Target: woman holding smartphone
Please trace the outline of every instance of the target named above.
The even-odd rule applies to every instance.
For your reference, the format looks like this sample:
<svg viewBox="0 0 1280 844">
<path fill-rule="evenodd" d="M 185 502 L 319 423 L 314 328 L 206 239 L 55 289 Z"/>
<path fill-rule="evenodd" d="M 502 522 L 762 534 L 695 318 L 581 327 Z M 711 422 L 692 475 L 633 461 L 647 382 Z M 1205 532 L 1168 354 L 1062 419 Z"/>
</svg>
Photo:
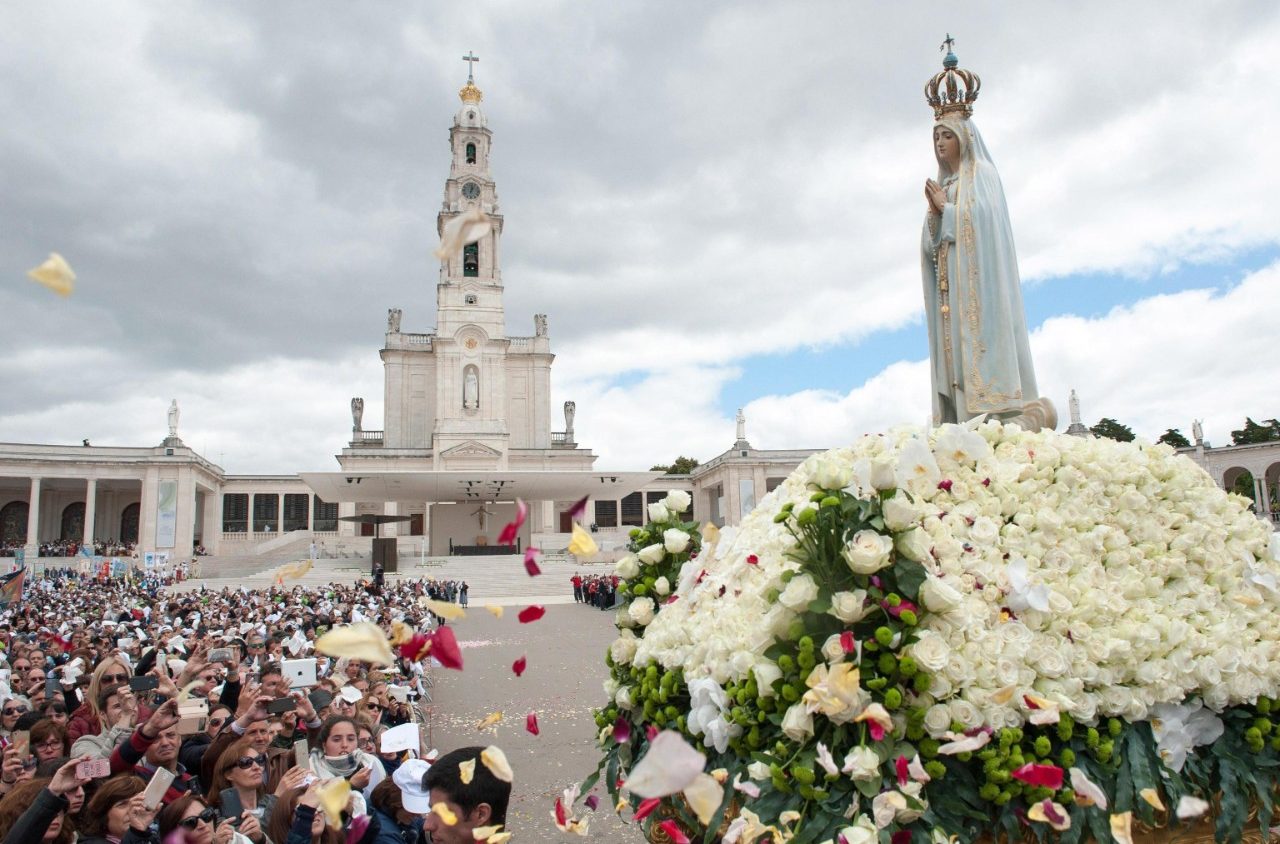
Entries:
<svg viewBox="0 0 1280 844">
<path fill-rule="evenodd" d="M 220 755 L 216 765 L 210 793 L 221 817 L 235 824 L 240 834 L 259 844 L 269 841 L 263 832 L 277 797 L 266 792 L 263 775 L 267 760 L 266 755 L 254 749 L 252 741 L 246 737 L 236 741 Z"/>
<path fill-rule="evenodd" d="M 358 745 L 358 727 L 355 719 L 345 716 L 332 716 L 322 725 L 319 736 L 319 746 L 311 751 L 310 761 L 312 770 L 321 780 L 342 777 L 349 781 L 355 798 L 354 814 L 366 814 L 366 800 L 373 790 L 386 776 L 382 763 L 376 756 L 360 749 Z"/>
</svg>

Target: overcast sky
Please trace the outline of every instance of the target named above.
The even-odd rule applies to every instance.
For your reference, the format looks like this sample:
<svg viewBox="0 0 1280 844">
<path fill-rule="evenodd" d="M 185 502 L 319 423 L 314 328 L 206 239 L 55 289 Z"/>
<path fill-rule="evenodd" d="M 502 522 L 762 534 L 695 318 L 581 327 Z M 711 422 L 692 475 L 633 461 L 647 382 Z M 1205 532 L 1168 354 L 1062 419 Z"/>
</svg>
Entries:
<svg viewBox="0 0 1280 844">
<path fill-rule="evenodd" d="M 923 84 L 940 66 L 939 43 L 949 30 L 962 63 L 984 79 L 975 117 L 1002 175 L 1013 219 L 1039 383 L 1065 414 L 1069 388 L 1079 391 L 1087 425 L 1111 415 L 1149 439 L 1203 417 L 1207 438 L 1222 444 L 1243 419 L 1278 416 L 1276 353 L 1280 322 L 1280 111 L 1273 102 L 1280 8 L 1275 2 L 1006 4 L 543 2 L 487 3 L 8 3 L 0 12 L 0 249 L 8 281 L 0 286 L 7 349 L 0 361 L 0 441 L 157 445 L 171 397 L 182 406 L 181 437 L 233 473 L 329 470 L 350 431 L 349 397 L 365 397 L 365 428 L 382 427 L 380 348 L 388 306 L 403 308 L 405 332 L 434 329 L 435 221 L 449 160 L 447 136 L 471 49 L 494 142 L 492 164 L 505 217 L 503 255 L 509 332 L 531 335 L 533 312 L 547 312 L 555 351 L 553 429 L 563 428 L 559 404 L 576 399 L 578 440 L 597 451 L 599 468 L 644 468 L 685 453 L 705 461 L 732 445 L 734 409 L 745 405 L 749 438 L 757 448 L 825 447 L 929 413 L 918 250 L 925 178 L 935 174 Z M 76 295 L 63 301 L 24 276 L 52 250 L 63 254 L 80 275 Z"/>
</svg>

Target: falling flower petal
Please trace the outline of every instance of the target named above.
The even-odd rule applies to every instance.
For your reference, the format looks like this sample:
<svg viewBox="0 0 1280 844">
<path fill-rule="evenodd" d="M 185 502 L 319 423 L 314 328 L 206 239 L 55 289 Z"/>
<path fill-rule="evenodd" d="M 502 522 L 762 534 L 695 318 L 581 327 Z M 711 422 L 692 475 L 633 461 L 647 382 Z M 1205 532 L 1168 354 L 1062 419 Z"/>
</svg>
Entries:
<svg viewBox="0 0 1280 844">
<path fill-rule="evenodd" d="M 612 734 L 614 741 L 620 744 L 629 742 L 631 738 L 631 725 L 625 716 L 620 715 L 616 720 L 613 727 Z"/>
<path fill-rule="evenodd" d="M 528 505 L 520 499 L 516 499 L 516 516 L 514 520 L 503 527 L 498 539 L 498 545 L 512 545 L 517 537 L 520 528 L 525 523 L 528 512 Z M 525 560 L 527 565 L 529 561 L 528 553 L 526 552 Z"/>
<path fill-rule="evenodd" d="M 476 724 L 476 731 L 482 731 L 493 727 L 501 721 L 503 717 L 503 711 L 497 711 L 487 715 Z"/>
<path fill-rule="evenodd" d="M 475 759 L 469 759 L 459 764 L 459 773 L 461 784 L 470 784 L 474 776 L 476 761 Z"/>
<path fill-rule="evenodd" d="M 584 803 L 590 810 L 594 811 L 598 808 L 599 802 L 599 797 L 595 794 L 590 794 L 585 798 Z"/>
<path fill-rule="evenodd" d="M 320 636 L 315 643 L 315 652 L 337 657 L 346 657 L 385 666 L 393 665 L 394 660 L 387 637 L 377 625 L 369 622 L 360 622 L 338 627 Z"/>
<path fill-rule="evenodd" d="M 943 735 L 949 741 L 940 746 L 938 752 L 944 755 L 954 755 L 959 753 L 976 751 L 988 744 L 991 738 L 990 732 L 981 731 L 972 736 L 948 732 Z"/>
<path fill-rule="evenodd" d="M 1158 792 L 1155 788 L 1145 788 L 1140 791 L 1140 797 L 1146 802 L 1158 811 L 1167 811 L 1165 806 L 1162 801 Z"/>
<path fill-rule="evenodd" d="M 444 260 L 453 258 L 465 246 L 475 242 L 488 235 L 492 227 L 490 219 L 478 205 L 444 223 L 441 233 L 441 241 L 434 253 L 437 258 Z"/>
<path fill-rule="evenodd" d="M 721 531 L 714 523 L 707 521 L 701 526 L 700 531 L 704 545 L 715 545 L 719 540 Z"/>
<path fill-rule="evenodd" d="M 759 565 L 759 559 L 757 555 L 751 553 L 746 559 L 747 564 L 755 566 Z"/>
<path fill-rule="evenodd" d="M 370 822 L 370 815 L 359 815 L 352 818 L 348 824 L 345 839 L 345 844 L 357 844 L 364 836 Z"/>
<path fill-rule="evenodd" d="M 351 791 L 350 783 L 344 778 L 335 778 L 321 785 L 316 795 L 330 825 L 336 828 L 341 828 L 342 823 L 341 814 L 346 808 L 350 797 Z"/>
<path fill-rule="evenodd" d="M 285 579 L 298 579 L 302 577 L 312 568 L 313 562 L 310 558 L 281 566 L 277 573 L 277 580 L 282 582 Z"/>
<path fill-rule="evenodd" d="M 748 780 L 744 782 L 739 779 L 740 775 L 735 777 L 733 784 L 734 789 L 745 794 L 752 799 L 758 798 L 760 794 L 760 790 L 758 786 Z"/>
<path fill-rule="evenodd" d="M 1071 821 L 1069 816 L 1061 805 L 1046 799 L 1032 805 L 1027 811 L 1027 818 L 1033 821 L 1047 823 L 1056 831 L 1063 831 L 1070 828 Z"/>
<path fill-rule="evenodd" d="M 880 703 L 871 703 L 853 721 L 858 722 L 866 722 L 873 739 L 877 741 L 881 740 L 887 731 L 892 728 L 892 719 L 887 710 Z"/>
<path fill-rule="evenodd" d="M 447 626 L 441 626 L 430 634 L 431 644 L 430 654 L 446 668 L 462 670 L 463 664 L 460 648 L 452 629 Z"/>
<path fill-rule="evenodd" d="M 427 598 L 423 604 L 424 606 L 436 615 L 448 620 L 454 620 L 464 618 L 466 614 L 464 609 L 459 605 L 455 603 L 436 600 Z"/>
<path fill-rule="evenodd" d="M 526 669 L 527 662 L 525 657 L 521 656 L 514 661 L 512 665 L 512 671 L 518 677 L 522 675 Z"/>
<path fill-rule="evenodd" d="M 571 520 L 575 522 L 581 522 L 585 517 L 589 496 L 584 496 L 573 504 L 567 511 Z"/>
<path fill-rule="evenodd" d="M 693 810 L 699 821 L 704 826 L 708 825 L 723 801 L 723 789 L 710 774 L 702 773 L 696 777 L 692 783 L 683 790 L 683 796 Z"/>
<path fill-rule="evenodd" d="M 457 817 L 443 801 L 431 805 L 430 812 L 436 814 L 446 826 L 454 826 L 457 822 Z"/>
<path fill-rule="evenodd" d="M 690 841 L 686 834 L 681 830 L 674 820 L 669 819 L 661 822 L 657 825 L 668 837 L 672 844 L 690 844 Z"/>
<path fill-rule="evenodd" d="M 1014 555 L 1006 566 L 1006 572 L 1010 586 L 1007 596 L 1007 601 L 1010 608 L 1017 612 L 1033 609 L 1046 613 L 1049 608 L 1049 589 L 1042 584 L 1033 585 L 1029 576 L 1027 563 L 1024 558 Z"/>
<path fill-rule="evenodd" d="M 504 607 L 497 605 L 485 605 L 484 608 L 492 614 L 496 618 L 502 618 L 504 611 Z"/>
<path fill-rule="evenodd" d="M 1131 828 L 1132 820 L 1132 811 L 1110 815 L 1110 828 L 1112 836 L 1118 844 L 1133 844 Z"/>
<path fill-rule="evenodd" d="M 1210 804 L 1206 801 L 1200 798 L 1189 795 L 1185 795 L 1180 798 L 1176 811 L 1177 818 L 1184 820 L 1200 816 L 1206 813 L 1210 809 Z"/>
<path fill-rule="evenodd" d="M 839 775 L 839 767 L 835 761 L 828 747 L 823 742 L 818 742 L 816 750 L 816 760 L 826 773 L 832 776 Z"/>
<path fill-rule="evenodd" d="M 486 844 L 505 844 L 513 837 L 513 833 L 509 831 L 502 831 L 493 834 L 485 839 Z"/>
<path fill-rule="evenodd" d="M 473 839 L 478 841 L 487 840 L 501 830 L 501 825 L 491 825 L 489 826 L 476 827 L 472 829 L 472 835 Z"/>
<path fill-rule="evenodd" d="M 524 554 L 524 565 L 529 576 L 536 576 L 542 573 L 540 568 L 537 563 L 537 559 L 541 554 L 541 550 L 530 545 L 526 550 Z"/>
<path fill-rule="evenodd" d="M 513 779 L 513 773 L 503 751 L 496 746 L 491 745 L 481 752 L 481 762 L 499 780 L 510 783 Z"/>
<path fill-rule="evenodd" d="M 535 736 L 539 735 L 540 731 L 537 717 L 535 712 L 530 712 L 526 717 L 526 731 Z"/>
<path fill-rule="evenodd" d="M 1095 805 L 1105 811 L 1108 807 L 1108 800 L 1104 791 L 1089 779 L 1083 770 L 1077 767 L 1072 767 L 1069 771 L 1071 787 L 1075 794 L 1075 800 L 1078 805 L 1085 806 Z"/>
<path fill-rule="evenodd" d="M 676 731 L 664 730 L 652 741 L 646 754 L 634 767 L 624 785 L 626 789 L 643 798 L 667 796 L 682 791 L 702 772 L 706 761 L 705 756 L 692 747 Z"/>
<path fill-rule="evenodd" d="M 520 623 L 530 623 L 538 620 L 544 616 L 546 611 L 544 607 L 539 605 L 532 605 L 522 609 L 518 615 L 518 619 Z"/>
<path fill-rule="evenodd" d="M 588 557 L 598 554 L 599 548 L 592 536 L 578 523 L 574 522 L 572 528 L 572 537 L 567 549 L 569 553 L 579 558 Z"/>
<path fill-rule="evenodd" d="M 641 803 L 637 806 L 632 819 L 636 821 L 641 821 L 651 813 L 661 804 L 661 798 L 649 798 L 641 801 Z"/>
<path fill-rule="evenodd" d="M 1010 772 L 1012 777 L 1028 784 L 1039 787 L 1046 787 L 1056 790 L 1061 788 L 1063 780 L 1063 770 L 1057 766 L 1045 764 L 1028 763 Z"/>
<path fill-rule="evenodd" d="M 62 256 L 53 251 L 42 264 L 28 271 L 27 275 L 31 278 L 64 298 L 73 292 L 76 275 Z"/>
<path fill-rule="evenodd" d="M 1016 685 L 1009 685 L 992 693 L 989 697 L 989 701 L 994 704 L 1003 705 L 1009 702 L 1013 697 L 1016 692 Z"/>
</svg>

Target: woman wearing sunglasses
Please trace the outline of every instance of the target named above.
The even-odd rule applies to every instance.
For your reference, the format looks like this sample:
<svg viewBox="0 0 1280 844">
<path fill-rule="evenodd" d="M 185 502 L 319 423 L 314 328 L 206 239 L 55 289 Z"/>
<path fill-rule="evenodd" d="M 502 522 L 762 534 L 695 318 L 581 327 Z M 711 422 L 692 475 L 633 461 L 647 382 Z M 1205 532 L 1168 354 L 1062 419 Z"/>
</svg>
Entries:
<svg viewBox="0 0 1280 844">
<path fill-rule="evenodd" d="M 264 782 L 264 770 L 267 763 L 267 755 L 253 748 L 253 742 L 247 737 L 235 741 L 218 758 L 210 792 L 220 817 L 236 825 L 240 834 L 258 844 L 266 840 L 263 830 L 276 800 L 274 795 L 266 793 Z"/>
<path fill-rule="evenodd" d="M 218 823 L 218 811 L 211 807 L 199 796 L 188 794 L 168 805 L 159 815 L 159 831 L 161 840 L 166 840 L 177 831 L 179 840 L 186 844 L 232 844 L 237 833 L 234 827 L 228 822 Z"/>
<path fill-rule="evenodd" d="M 25 697 L 19 696 L 9 696 L 2 699 L 0 703 L 0 736 L 9 739 L 19 718 L 31 708 Z"/>
<path fill-rule="evenodd" d="M 83 735 L 99 735 L 103 730 L 102 713 L 97 704 L 101 690 L 105 687 L 114 685 L 127 684 L 131 676 L 129 669 L 121 660 L 109 656 L 101 662 L 94 671 L 83 704 L 71 714 L 67 729 L 69 740 L 73 743 Z M 143 711 L 140 720 L 144 720 L 151 713 Z"/>
</svg>

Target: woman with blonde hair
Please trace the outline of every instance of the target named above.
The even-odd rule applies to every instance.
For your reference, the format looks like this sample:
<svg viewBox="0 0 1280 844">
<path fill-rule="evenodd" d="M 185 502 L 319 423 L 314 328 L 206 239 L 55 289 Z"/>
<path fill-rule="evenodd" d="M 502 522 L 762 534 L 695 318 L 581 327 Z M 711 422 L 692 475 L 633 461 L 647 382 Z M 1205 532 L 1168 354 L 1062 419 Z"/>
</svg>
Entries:
<svg viewBox="0 0 1280 844">
<path fill-rule="evenodd" d="M 100 692 L 105 686 L 127 684 L 131 676 L 128 665 L 116 656 L 108 656 L 94 669 L 85 697 L 84 703 L 71 714 L 67 727 L 68 740 L 73 743 L 83 735 L 98 735 L 103 731 L 102 714 L 98 707 L 98 700 Z M 150 713 L 139 713 L 143 720 Z"/>
</svg>

